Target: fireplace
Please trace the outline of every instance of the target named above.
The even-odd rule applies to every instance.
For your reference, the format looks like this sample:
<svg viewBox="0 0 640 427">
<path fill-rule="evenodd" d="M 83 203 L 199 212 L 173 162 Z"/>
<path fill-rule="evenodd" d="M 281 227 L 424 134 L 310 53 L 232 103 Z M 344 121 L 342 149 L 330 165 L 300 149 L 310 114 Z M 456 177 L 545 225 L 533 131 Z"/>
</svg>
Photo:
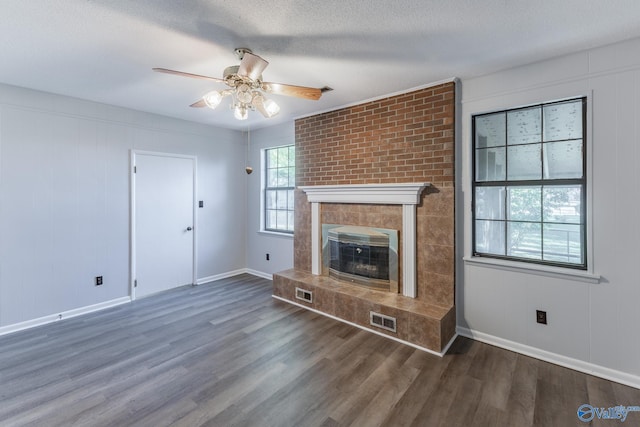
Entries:
<svg viewBox="0 0 640 427">
<path fill-rule="evenodd" d="M 323 254 L 325 247 L 324 233 L 320 219 L 321 215 L 321 204 L 327 203 L 350 204 L 367 204 L 402 205 L 402 294 L 407 297 L 416 298 L 416 208 L 420 201 L 422 191 L 431 184 L 426 183 L 371 184 L 331 185 L 300 187 L 300 189 L 306 193 L 308 202 L 311 203 L 311 273 L 315 275 L 324 274 L 325 262 L 327 256 Z M 396 273 L 396 283 L 392 285 L 391 291 L 398 292 L 399 287 Z M 396 255 L 398 247 L 396 242 Z"/>
<path fill-rule="evenodd" d="M 323 273 L 335 279 L 345 281 L 357 285 L 384 291 L 398 292 L 398 234 L 396 230 L 356 226 L 345 226 L 333 224 L 323 224 Z"/>
</svg>

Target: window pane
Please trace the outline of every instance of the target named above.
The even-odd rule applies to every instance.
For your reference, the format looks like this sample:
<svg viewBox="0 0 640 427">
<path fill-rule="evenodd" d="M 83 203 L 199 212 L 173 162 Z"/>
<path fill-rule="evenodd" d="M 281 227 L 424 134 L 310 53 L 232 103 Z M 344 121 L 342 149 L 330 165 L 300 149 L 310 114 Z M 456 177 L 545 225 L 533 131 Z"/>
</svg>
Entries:
<svg viewBox="0 0 640 427">
<path fill-rule="evenodd" d="M 581 246 L 582 247 L 581 227 L 579 225 L 559 224 L 545 224 L 543 229 L 544 233 L 543 247 L 545 260 L 561 262 L 576 263 L 583 263 Z"/>
<path fill-rule="evenodd" d="M 530 221 L 541 221 L 542 214 L 541 211 L 541 200 L 542 190 L 540 186 L 534 187 L 513 187 L 508 189 L 508 208 L 507 217 L 509 220 Z"/>
<path fill-rule="evenodd" d="M 277 211 L 277 228 L 283 230 L 287 230 L 287 220 L 288 216 L 287 211 L 282 210 L 278 210 L 280 211 Z"/>
<path fill-rule="evenodd" d="M 270 187 L 277 187 L 278 183 L 278 177 L 277 173 L 278 169 L 268 169 L 267 173 L 268 175 L 268 181 L 267 186 Z"/>
<path fill-rule="evenodd" d="M 506 117 L 504 113 L 499 113 L 475 118 L 475 140 L 476 148 L 500 146 L 504 146 L 506 139 Z"/>
<path fill-rule="evenodd" d="M 476 251 L 481 253 L 501 255 L 505 255 L 505 223 L 502 221 L 496 221 L 476 220 Z"/>
<path fill-rule="evenodd" d="M 277 166 L 280 168 L 286 167 L 289 165 L 288 158 L 288 154 L 289 152 L 288 147 L 282 147 L 277 149 L 278 157 L 278 161 Z"/>
<path fill-rule="evenodd" d="M 288 151 L 289 165 L 294 165 L 295 163 L 295 146 L 292 145 L 288 147 Z"/>
<path fill-rule="evenodd" d="M 276 229 L 277 225 L 277 217 L 276 212 L 278 211 L 273 210 L 269 210 L 267 211 L 266 220 L 266 228 L 271 229 Z"/>
<path fill-rule="evenodd" d="M 277 186 L 280 187 L 287 187 L 288 185 L 289 180 L 288 175 L 288 168 L 280 168 L 278 169 L 277 170 Z"/>
<path fill-rule="evenodd" d="M 566 103 L 553 104 L 544 106 L 544 141 L 548 141 L 574 139 L 582 139 L 582 101 L 578 100 Z"/>
<path fill-rule="evenodd" d="M 289 167 L 288 170 L 288 186 L 291 187 L 295 187 L 295 167 Z"/>
<path fill-rule="evenodd" d="M 575 140 L 573 141 L 568 141 L 545 143 L 543 148 L 544 152 L 545 166 L 545 179 L 579 178 L 583 177 L 582 151 L 582 140 Z"/>
<path fill-rule="evenodd" d="M 288 217 L 288 221 L 287 230 L 292 231 L 294 230 L 294 212 L 290 211 L 287 212 Z"/>
<path fill-rule="evenodd" d="M 581 202 L 582 188 L 578 185 L 572 186 L 545 186 L 543 190 L 544 210 L 544 221 L 547 222 L 573 223 L 578 224 L 583 222 L 581 216 Z"/>
<path fill-rule="evenodd" d="M 512 111 L 507 114 L 507 143 L 510 145 L 521 144 L 538 143 L 542 141 L 541 122 L 541 107 L 535 107 L 526 109 Z"/>
<path fill-rule="evenodd" d="M 266 203 L 266 208 L 269 209 L 275 209 L 277 205 L 276 204 L 276 191 L 271 190 L 267 190 L 265 195 Z"/>
<path fill-rule="evenodd" d="M 278 158 L 278 154 L 277 149 L 270 149 L 272 150 L 268 150 L 267 161 L 267 168 L 276 168 L 277 166 Z"/>
<path fill-rule="evenodd" d="M 542 244 L 541 223 L 516 222 L 508 222 L 508 251 L 507 255 L 516 257 L 538 259 L 542 259 Z"/>
<path fill-rule="evenodd" d="M 294 191 L 292 190 L 288 190 L 287 192 L 287 196 L 288 200 L 287 205 L 289 210 L 294 210 L 295 203 L 294 198 Z"/>
<path fill-rule="evenodd" d="M 501 220 L 505 219 L 505 191 L 504 187 L 476 187 L 475 192 L 475 209 L 476 219 L 494 219 Z"/>
<path fill-rule="evenodd" d="M 287 209 L 287 201 L 288 199 L 287 194 L 287 190 L 279 190 L 277 191 L 276 204 L 276 208 L 279 209 Z"/>
<path fill-rule="evenodd" d="M 508 175 L 507 180 L 529 180 L 540 179 L 542 171 L 541 162 L 541 144 L 531 144 L 533 145 L 510 146 L 507 152 Z"/>
<path fill-rule="evenodd" d="M 480 149 L 476 150 L 476 181 L 501 181 L 505 180 L 505 174 L 506 170 L 505 163 L 505 148 L 498 148 Z"/>
</svg>

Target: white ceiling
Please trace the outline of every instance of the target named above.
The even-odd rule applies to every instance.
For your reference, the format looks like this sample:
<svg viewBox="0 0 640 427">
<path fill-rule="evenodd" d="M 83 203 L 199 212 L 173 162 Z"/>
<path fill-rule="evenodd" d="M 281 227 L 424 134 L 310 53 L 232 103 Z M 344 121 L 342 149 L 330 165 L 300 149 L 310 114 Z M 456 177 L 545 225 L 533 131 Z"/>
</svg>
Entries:
<svg viewBox="0 0 640 427">
<path fill-rule="evenodd" d="M 0 0 L 0 82 L 233 129 L 257 128 L 458 76 L 463 79 L 588 48 L 640 36 L 640 2 L 636 0 L 396 0 L 392 1 L 326 0 L 319 1 L 271 0 L 189 0 Z M 315 101 L 273 95 L 282 112 L 274 119 L 266 119 L 254 111 L 248 120 L 240 123 L 223 104 L 216 111 L 188 107 L 210 89 L 223 88 L 224 84 L 151 72 L 151 67 L 161 67 L 221 78 L 224 67 L 239 63 L 232 50 L 245 46 L 271 63 L 262 75 L 266 81 L 316 87 L 330 86 L 334 89 Z"/>
</svg>

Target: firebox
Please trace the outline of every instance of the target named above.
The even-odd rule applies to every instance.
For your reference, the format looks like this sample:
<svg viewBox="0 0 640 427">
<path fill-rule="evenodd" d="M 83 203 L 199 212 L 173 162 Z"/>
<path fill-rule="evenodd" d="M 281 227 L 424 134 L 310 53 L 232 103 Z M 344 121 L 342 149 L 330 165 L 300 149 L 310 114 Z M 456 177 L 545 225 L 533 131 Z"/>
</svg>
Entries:
<svg viewBox="0 0 640 427">
<path fill-rule="evenodd" d="M 344 226 L 328 224 L 323 224 L 323 230 L 324 244 L 323 259 L 328 271 L 328 275 L 335 279 L 349 282 L 358 285 L 380 290 L 397 292 L 397 231 L 393 230 L 354 226 Z"/>
</svg>

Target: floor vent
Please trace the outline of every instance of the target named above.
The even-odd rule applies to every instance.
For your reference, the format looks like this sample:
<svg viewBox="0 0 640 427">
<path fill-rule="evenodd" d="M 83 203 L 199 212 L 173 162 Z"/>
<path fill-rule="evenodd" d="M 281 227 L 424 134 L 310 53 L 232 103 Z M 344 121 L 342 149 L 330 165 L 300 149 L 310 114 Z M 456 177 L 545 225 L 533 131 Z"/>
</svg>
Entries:
<svg viewBox="0 0 640 427">
<path fill-rule="evenodd" d="M 370 323 L 371 325 L 396 333 L 396 318 L 377 313 L 370 311 Z"/>
<path fill-rule="evenodd" d="M 297 287 L 295 289 L 295 295 L 296 299 L 299 299 L 312 304 L 313 294 L 311 291 L 308 291 Z"/>
</svg>

